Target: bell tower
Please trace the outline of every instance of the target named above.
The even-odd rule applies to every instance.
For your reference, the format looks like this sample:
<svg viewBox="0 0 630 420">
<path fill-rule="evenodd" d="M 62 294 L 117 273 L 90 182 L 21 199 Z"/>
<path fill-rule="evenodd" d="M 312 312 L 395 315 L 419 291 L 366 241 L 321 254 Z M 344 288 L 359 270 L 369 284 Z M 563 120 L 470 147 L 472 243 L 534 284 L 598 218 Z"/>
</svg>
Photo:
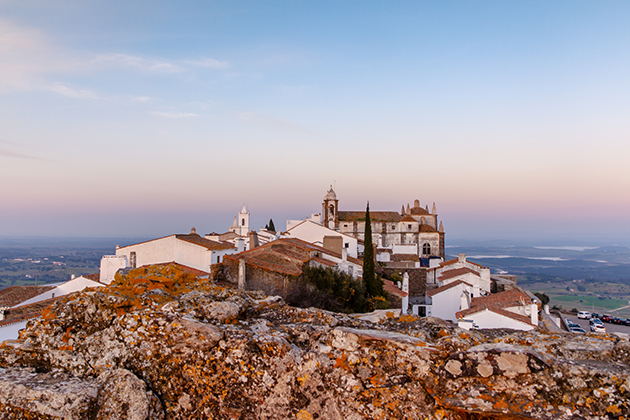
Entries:
<svg viewBox="0 0 630 420">
<path fill-rule="evenodd" d="M 339 225 L 338 216 L 338 200 L 334 191 L 331 185 L 329 190 L 324 198 L 322 206 L 322 225 L 323 225 L 331 229 L 338 229 Z"/>
</svg>

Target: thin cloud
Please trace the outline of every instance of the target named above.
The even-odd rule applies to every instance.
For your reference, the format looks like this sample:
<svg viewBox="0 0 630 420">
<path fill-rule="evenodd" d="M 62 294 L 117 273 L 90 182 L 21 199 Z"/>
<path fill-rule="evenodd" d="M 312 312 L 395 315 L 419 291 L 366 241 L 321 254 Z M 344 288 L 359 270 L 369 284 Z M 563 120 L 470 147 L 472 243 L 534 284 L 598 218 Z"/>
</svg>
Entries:
<svg viewBox="0 0 630 420">
<path fill-rule="evenodd" d="M 79 99 L 100 99 L 97 95 L 90 91 L 82 89 L 80 90 L 76 90 L 62 84 L 56 83 L 48 88 L 48 90 L 69 97 Z"/>
<path fill-rule="evenodd" d="M 275 129 L 294 131 L 306 133 L 310 133 L 311 131 L 285 120 L 259 112 L 243 112 L 238 115 L 239 120 Z"/>
<path fill-rule="evenodd" d="M 174 119 L 183 118 L 196 117 L 200 115 L 194 113 L 176 112 L 167 112 L 151 111 L 153 112 L 149 112 L 149 114 L 165 118 Z"/>
<path fill-rule="evenodd" d="M 21 153 L 9 150 L 4 149 L 0 149 L 0 156 L 4 157 L 15 158 L 25 159 L 36 160 L 42 160 L 41 158 Z"/>
<path fill-rule="evenodd" d="M 164 60 L 147 59 L 147 58 L 118 53 L 114 53 L 112 54 L 105 54 L 99 55 L 89 62 L 93 64 L 104 64 L 116 67 L 130 67 L 140 70 L 157 72 L 162 73 L 175 73 L 184 71 L 183 67 L 177 64 Z"/>
</svg>

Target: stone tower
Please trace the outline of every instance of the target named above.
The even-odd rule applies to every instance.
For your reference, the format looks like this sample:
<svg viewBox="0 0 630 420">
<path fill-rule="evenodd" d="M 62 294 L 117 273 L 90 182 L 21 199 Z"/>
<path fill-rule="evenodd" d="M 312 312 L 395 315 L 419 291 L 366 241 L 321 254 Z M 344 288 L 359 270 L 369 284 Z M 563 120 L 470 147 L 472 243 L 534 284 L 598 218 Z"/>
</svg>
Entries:
<svg viewBox="0 0 630 420">
<path fill-rule="evenodd" d="M 331 185 L 329 190 L 324 198 L 322 206 L 322 225 L 323 225 L 331 229 L 336 229 L 339 227 L 338 214 L 338 200 L 334 191 Z"/>
<path fill-rule="evenodd" d="M 249 232 L 249 224 L 250 212 L 247 210 L 245 204 L 242 209 L 235 218 L 231 227 L 230 225 L 229 231 L 237 234 L 241 236 L 247 236 Z"/>
</svg>

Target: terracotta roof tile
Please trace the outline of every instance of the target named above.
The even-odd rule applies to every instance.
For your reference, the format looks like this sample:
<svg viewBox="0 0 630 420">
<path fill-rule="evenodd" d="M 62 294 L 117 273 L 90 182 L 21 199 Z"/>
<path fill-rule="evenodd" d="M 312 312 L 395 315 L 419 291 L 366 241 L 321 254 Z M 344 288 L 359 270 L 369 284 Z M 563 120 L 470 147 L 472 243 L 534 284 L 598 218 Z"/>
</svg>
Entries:
<svg viewBox="0 0 630 420">
<path fill-rule="evenodd" d="M 209 250 L 220 250 L 234 248 L 236 247 L 232 244 L 222 242 L 218 242 L 206 239 L 202 237 L 197 234 L 177 234 L 174 236 L 178 239 L 197 245 L 201 246 Z"/>
<path fill-rule="evenodd" d="M 429 296 L 433 296 L 437 294 L 441 293 L 454 287 L 458 285 L 463 284 L 472 287 L 470 284 L 461 280 L 457 280 L 448 284 L 431 290 L 425 293 Z"/>
<path fill-rule="evenodd" d="M 402 219 L 401 215 L 397 212 L 387 211 L 370 211 L 370 217 L 371 221 L 378 222 L 397 222 Z M 338 217 L 339 221 L 349 222 L 358 221 L 365 221 L 365 211 L 338 211 Z"/>
<path fill-rule="evenodd" d="M 0 306 L 5 307 L 11 307 L 30 299 L 56 287 L 57 286 L 45 285 L 43 286 L 11 286 L 0 290 Z"/>
<path fill-rule="evenodd" d="M 393 294 L 402 298 L 407 296 L 409 295 L 408 293 L 403 291 L 396 286 L 392 281 L 384 279 L 383 282 L 383 290 L 387 292 L 388 293 Z"/>
<path fill-rule="evenodd" d="M 479 278 L 479 274 L 475 271 L 466 267 L 462 267 L 464 268 L 454 269 L 442 272 L 440 276 L 437 278 L 440 280 L 445 280 L 462 275 L 470 273 L 475 275 Z"/>
<path fill-rule="evenodd" d="M 505 291 L 471 299 L 471 307 L 486 305 L 491 305 L 500 308 L 505 308 L 524 305 L 522 304 L 528 305 L 532 303 L 531 299 L 528 295 L 517 288 L 518 289 L 512 289 Z"/>
<path fill-rule="evenodd" d="M 420 227 L 420 232 L 425 233 L 437 233 L 437 230 L 431 226 L 427 224 L 421 224 Z"/>
<path fill-rule="evenodd" d="M 443 267 L 454 264 L 458 262 L 458 258 L 453 258 L 455 259 L 448 260 L 443 262 L 439 264 L 441 268 L 442 267 Z M 466 260 L 466 262 L 480 267 L 483 268 L 488 268 L 486 267 L 468 260 Z"/>
</svg>

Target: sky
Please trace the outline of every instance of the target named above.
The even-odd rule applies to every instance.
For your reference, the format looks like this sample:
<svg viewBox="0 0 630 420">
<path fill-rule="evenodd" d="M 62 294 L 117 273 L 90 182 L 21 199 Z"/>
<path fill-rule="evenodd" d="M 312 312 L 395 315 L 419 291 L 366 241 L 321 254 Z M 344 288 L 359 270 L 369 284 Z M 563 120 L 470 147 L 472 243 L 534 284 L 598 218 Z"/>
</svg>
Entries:
<svg viewBox="0 0 630 420">
<path fill-rule="evenodd" d="M 328 187 L 333 184 L 343 210 L 361 210 L 369 199 L 372 210 L 396 210 L 415 199 L 430 207 L 435 202 L 449 239 L 562 240 L 584 243 L 597 240 L 612 244 L 630 241 L 630 3 L 622 1 L 394 1 L 184 1 L 0 0 L 0 236 L 114 236 L 153 237 L 186 232 L 194 225 L 199 232 L 225 232 L 244 203 L 251 212 L 253 228 L 263 227 L 272 217 L 277 227 L 319 211 Z"/>
</svg>

